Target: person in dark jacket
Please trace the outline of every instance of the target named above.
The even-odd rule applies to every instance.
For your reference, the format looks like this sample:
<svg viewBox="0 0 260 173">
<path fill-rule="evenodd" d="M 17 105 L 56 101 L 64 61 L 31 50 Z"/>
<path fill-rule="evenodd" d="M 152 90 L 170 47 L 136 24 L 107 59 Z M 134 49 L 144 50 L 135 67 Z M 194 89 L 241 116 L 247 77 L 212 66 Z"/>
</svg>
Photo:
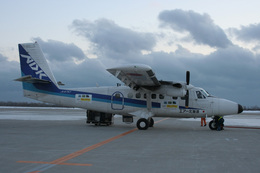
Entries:
<svg viewBox="0 0 260 173">
<path fill-rule="evenodd" d="M 217 131 L 223 130 L 224 122 L 224 120 L 222 116 L 219 116 L 217 120 Z"/>
</svg>

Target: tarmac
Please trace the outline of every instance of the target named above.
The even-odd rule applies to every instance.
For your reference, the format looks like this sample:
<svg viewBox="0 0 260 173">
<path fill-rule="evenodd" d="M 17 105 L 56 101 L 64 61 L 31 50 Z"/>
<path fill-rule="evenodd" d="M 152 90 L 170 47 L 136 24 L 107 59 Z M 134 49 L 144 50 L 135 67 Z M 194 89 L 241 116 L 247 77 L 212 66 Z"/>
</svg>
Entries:
<svg viewBox="0 0 260 173">
<path fill-rule="evenodd" d="M 133 124 L 125 124 L 120 117 L 115 117 L 113 126 L 98 126 L 86 124 L 85 110 L 77 109 L 45 108 L 30 108 L 0 107 L 0 173 L 68 173 L 74 172 L 79 173 L 87 172 L 112 173 L 118 172 L 123 173 L 141 172 L 158 173 L 180 172 L 217 173 L 222 172 L 241 173 L 243 172 L 260 173 L 260 124 L 254 124 L 251 127 L 247 120 L 251 120 L 258 123 L 260 119 L 260 113 L 253 113 L 229 116 L 225 120 L 225 124 L 228 124 L 223 131 L 213 131 L 206 127 L 200 127 L 200 119 L 188 119 L 188 120 L 169 118 L 154 118 L 155 126 L 146 130 L 136 130 L 136 118 Z M 239 123 L 234 123 L 239 119 Z"/>
</svg>

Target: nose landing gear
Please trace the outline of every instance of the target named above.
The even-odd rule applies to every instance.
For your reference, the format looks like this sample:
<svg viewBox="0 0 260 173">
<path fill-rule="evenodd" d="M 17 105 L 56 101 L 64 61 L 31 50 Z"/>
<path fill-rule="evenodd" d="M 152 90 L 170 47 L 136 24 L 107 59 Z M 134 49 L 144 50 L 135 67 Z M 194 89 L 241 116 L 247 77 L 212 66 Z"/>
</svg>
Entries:
<svg viewBox="0 0 260 173">
<path fill-rule="evenodd" d="M 214 116 L 213 120 L 209 122 L 209 128 L 212 130 L 223 130 L 224 124 L 224 119 L 222 117 L 218 116 Z"/>
<path fill-rule="evenodd" d="M 212 130 L 217 130 L 217 124 L 214 120 L 214 119 L 210 121 L 209 124 L 209 128 Z"/>
</svg>

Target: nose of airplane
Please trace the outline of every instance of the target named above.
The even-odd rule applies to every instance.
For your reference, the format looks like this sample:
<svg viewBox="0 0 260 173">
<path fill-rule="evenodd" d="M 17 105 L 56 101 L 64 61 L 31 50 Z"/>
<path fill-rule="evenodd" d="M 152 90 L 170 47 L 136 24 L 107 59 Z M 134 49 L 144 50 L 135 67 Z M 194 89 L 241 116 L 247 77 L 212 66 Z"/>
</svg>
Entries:
<svg viewBox="0 0 260 173">
<path fill-rule="evenodd" d="M 217 103 L 216 105 L 213 113 L 216 115 L 229 115 L 238 114 L 242 112 L 243 112 L 243 107 L 239 104 L 236 103 L 229 100 L 218 98 L 216 103 Z"/>
<path fill-rule="evenodd" d="M 238 106 L 238 114 L 243 112 L 243 108 L 239 103 Z"/>
</svg>

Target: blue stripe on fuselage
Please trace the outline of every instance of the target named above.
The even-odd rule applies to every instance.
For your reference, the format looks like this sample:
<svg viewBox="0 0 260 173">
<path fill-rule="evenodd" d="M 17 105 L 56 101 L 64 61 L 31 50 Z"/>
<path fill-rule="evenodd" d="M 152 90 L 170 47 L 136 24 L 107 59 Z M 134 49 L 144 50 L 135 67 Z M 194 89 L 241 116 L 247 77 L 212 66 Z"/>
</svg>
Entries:
<svg viewBox="0 0 260 173">
<path fill-rule="evenodd" d="M 27 83 L 23 82 L 23 88 L 30 91 L 53 95 L 65 97 L 75 98 L 75 95 L 78 94 L 91 94 L 92 96 L 92 100 L 95 101 L 109 103 L 111 103 L 111 97 L 112 96 L 108 95 L 93 93 L 77 91 L 62 89 L 57 88 L 53 83 L 47 84 L 35 84 Z M 146 101 L 142 100 L 138 100 L 134 99 L 124 98 L 124 105 L 129 106 L 142 108 L 146 108 L 148 106 L 147 105 Z M 157 102 L 152 102 L 152 108 L 160 108 L 161 106 L 161 104 Z M 118 104 L 123 104 L 120 102 L 118 102 Z M 117 104 L 117 102 L 113 102 L 113 103 Z"/>
</svg>

